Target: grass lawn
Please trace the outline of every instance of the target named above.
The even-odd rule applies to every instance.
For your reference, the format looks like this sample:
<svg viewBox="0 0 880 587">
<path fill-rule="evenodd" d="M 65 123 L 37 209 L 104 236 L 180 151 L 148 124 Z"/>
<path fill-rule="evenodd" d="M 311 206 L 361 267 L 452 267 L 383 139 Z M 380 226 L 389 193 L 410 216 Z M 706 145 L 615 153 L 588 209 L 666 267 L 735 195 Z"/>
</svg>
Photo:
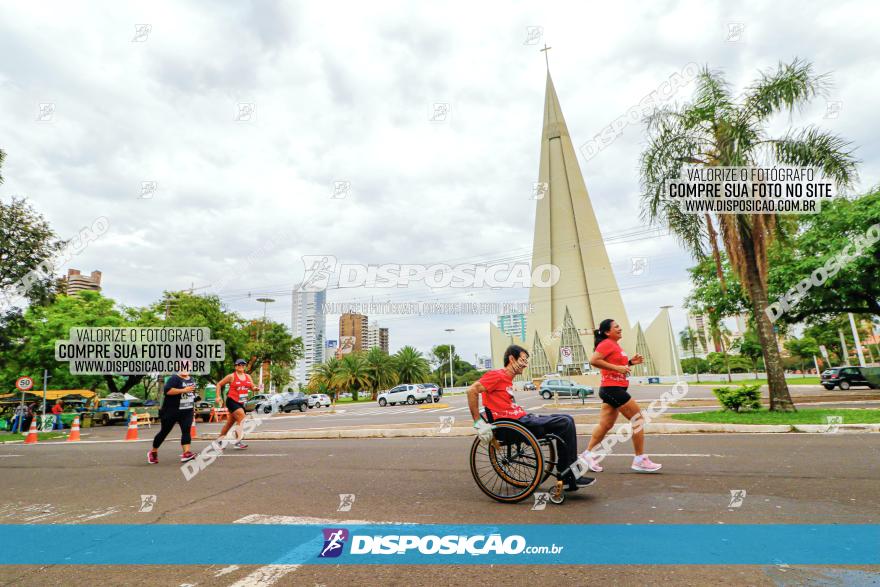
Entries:
<svg viewBox="0 0 880 587">
<path fill-rule="evenodd" d="M 13 433 L 0 433 L 0 443 L 24 440 L 27 434 Z M 59 432 L 38 432 L 38 441 L 49 440 L 59 438 L 63 438 L 67 436 L 67 434 L 63 434 Z"/>
<path fill-rule="evenodd" d="M 726 379 L 716 380 L 704 380 L 701 375 L 699 384 L 704 385 L 735 386 L 743 384 L 756 384 L 767 385 L 766 377 L 757 379 L 751 378 L 743 380 L 735 380 L 730 384 Z M 805 377 L 797 376 L 789 376 L 785 379 L 789 385 L 820 385 L 820 378 L 816 376 L 809 376 Z M 691 381 L 690 384 L 698 384 L 694 381 Z"/>
<path fill-rule="evenodd" d="M 843 424 L 880 423 L 880 409 L 817 409 L 801 409 L 793 413 L 787 413 L 771 412 L 763 409 L 759 411 L 738 413 L 727 411 L 714 411 L 693 413 L 671 414 L 672 418 L 678 420 L 716 423 L 737 424 L 828 424 L 827 416 L 841 416 Z"/>
</svg>

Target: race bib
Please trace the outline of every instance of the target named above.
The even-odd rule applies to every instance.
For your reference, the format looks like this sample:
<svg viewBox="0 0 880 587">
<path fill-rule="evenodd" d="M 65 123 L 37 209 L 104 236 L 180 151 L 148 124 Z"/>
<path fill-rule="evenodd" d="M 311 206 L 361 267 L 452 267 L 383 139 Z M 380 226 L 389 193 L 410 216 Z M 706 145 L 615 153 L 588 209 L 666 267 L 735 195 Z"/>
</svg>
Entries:
<svg viewBox="0 0 880 587">
<path fill-rule="evenodd" d="M 194 405 L 194 400 L 195 394 L 192 392 L 181 393 L 179 409 L 192 409 Z"/>
</svg>

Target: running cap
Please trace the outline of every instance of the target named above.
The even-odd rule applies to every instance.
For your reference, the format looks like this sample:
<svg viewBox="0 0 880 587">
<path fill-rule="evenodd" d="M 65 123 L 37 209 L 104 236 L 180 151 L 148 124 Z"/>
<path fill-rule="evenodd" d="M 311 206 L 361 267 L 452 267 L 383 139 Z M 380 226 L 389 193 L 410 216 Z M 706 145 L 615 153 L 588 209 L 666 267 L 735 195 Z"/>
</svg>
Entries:
<svg viewBox="0 0 880 587">
<path fill-rule="evenodd" d="M 245 365 L 248 363 L 243 359 L 237 359 L 234 364 L 237 366 L 238 365 Z"/>
</svg>

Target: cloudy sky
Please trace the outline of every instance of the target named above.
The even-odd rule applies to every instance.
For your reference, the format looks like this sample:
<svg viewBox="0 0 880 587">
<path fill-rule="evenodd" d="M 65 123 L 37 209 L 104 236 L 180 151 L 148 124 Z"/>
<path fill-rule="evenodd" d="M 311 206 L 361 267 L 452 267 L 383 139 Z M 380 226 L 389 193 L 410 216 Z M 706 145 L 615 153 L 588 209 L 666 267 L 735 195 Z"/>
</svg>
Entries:
<svg viewBox="0 0 880 587">
<path fill-rule="evenodd" d="M 550 45 L 550 67 L 574 143 L 582 145 L 690 62 L 721 68 L 739 89 L 760 71 L 800 56 L 834 77 L 832 93 L 804 111 L 774 122 L 775 128 L 818 124 L 852 140 L 862 161 L 860 190 L 880 183 L 876 97 L 880 84 L 878 6 L 868 2 L 806 2 L 513 3 L 268 2 L 4 3 L 0 8 L 0 146 L 7 152 L 0 197 L 26 196 L 64 238 L 105 215 L 111 229 L 67 266 L 104 272 L 104 293 L 127 305 L 147 305 L 167 290 L 190 288 L 217 294 L 244 316 L 261 316 L 260 295 L 277 299 L 267 311 L 274 320 L 289 323 L 291 286 L 303 279 L 302 255 L 334 255 L 340 263 L 448 263 L 530 258 L 535 204 L 530 195 L 538 172 L 545 66 L 539 46 Z M 637 160 L 645 138 L 640 125 L 629 125 L 616 141 L 581 166 L 632 322 L 649 322 L 662 304 L 673 304 L 673 328 L 684 327 L 682 302 L 689 289 L 685 269 L 693 262 L 669 236 L 647 237 L 639 214 Z M 390 328 L 392 350 L 409 343 L 423 350 L 451 338 L 466 358 L 489 352 L 488 315 L 452 315 L 442 317 L 380 316 L 377 321 Z M 329 301 L 526 301 L 526 290 L 396 290 L 329 291 Z M 632 275 L 632 257 L 647 257 L 647 272 Z M 329 315 L 328 336 L 335 339 L 338 315 Z M 691 86 L 684 86 L 671 99 L 688 100 Z M 449 105 L 445 116 L 435 114 L 435 104 Z M 337 182 L 351 187 L 333 198 Z"/>
</svg>

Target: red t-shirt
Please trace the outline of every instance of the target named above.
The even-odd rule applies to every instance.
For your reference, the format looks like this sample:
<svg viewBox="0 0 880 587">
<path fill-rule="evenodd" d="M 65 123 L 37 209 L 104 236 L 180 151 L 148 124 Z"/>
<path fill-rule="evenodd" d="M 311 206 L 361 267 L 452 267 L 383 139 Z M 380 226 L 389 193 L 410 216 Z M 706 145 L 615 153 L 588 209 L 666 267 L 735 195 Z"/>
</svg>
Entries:
<svg viewBox="0 0 880 587">
<path fill-rule="evenodd" d="M 478 382 L 487 390 L 482 395 L 483 405 L 491 411 L 494 419 L 502 418 L 519 419 L 526 415 L 526 410 L 514 403 L 513 390 L 513 379 L 507 369 L 499 369 L 485 373 Z"/>
<path fill-rule="evenodd" d="M 595 349 L 602 357 L 606 361 L 612 364 L 624 366 L 628 364 L 629 359 L 627 355 L 617 342 L 610 339 L 603 339 Z M 626 375 L 611 370 L 601 369 L 601 386 L 609 386 L 628 387 L 628 381 Z"/>
<path fill-rule="evenodd" d="M 238 378 L 237 374 L 233 373 L 232 375 L 232 379 L 229 385 L 229 390 L 227 396 L 237 402 L 244 403 L 247 401 L 248 391 L 254 387 L 247 375 L 242 379 Z"/>
<path fill-rule="evenodd" d="M 57 404 L 53 406 L 51 410 L 53 414 L 59 414 L 63 413 L 63 407 Z"/>
</svg>

